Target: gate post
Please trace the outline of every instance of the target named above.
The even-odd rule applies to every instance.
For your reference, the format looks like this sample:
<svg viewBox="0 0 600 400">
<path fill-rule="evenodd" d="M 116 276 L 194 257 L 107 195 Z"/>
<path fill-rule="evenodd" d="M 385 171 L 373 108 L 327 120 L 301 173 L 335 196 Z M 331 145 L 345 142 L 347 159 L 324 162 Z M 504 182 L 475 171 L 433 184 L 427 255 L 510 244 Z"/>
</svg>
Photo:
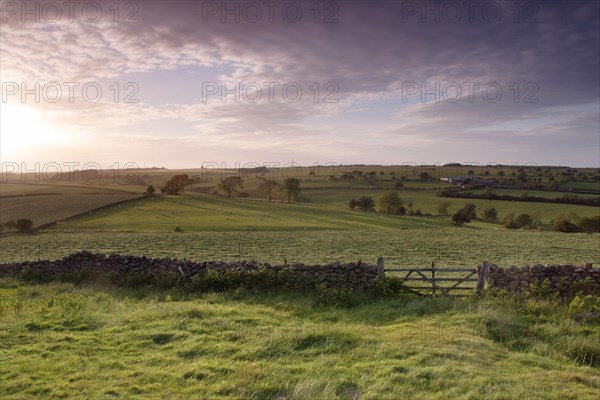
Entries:
<svg viewBox="0 0 600 400">
<path fill-rule="evenodd" d="M 478 277 L 476 292 L 477 296 L 480 296 L 485 286 L 485 280 L 487 277 L 489 266 L 487 261 L 483 261 L 482 265 L 477 267 Z"/>
<path fill-rule="evenodd" d="M 384 278 L 384 261 L 382 257 L 380 255 L 377 260 L 377 279 L 380 280 Z"/>
</svg>

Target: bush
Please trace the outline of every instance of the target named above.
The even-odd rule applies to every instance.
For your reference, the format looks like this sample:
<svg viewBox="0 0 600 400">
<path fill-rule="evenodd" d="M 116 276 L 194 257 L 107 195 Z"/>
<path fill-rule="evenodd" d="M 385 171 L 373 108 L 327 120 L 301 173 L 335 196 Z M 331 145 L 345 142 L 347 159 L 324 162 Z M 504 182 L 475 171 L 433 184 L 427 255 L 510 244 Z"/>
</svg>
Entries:
<svg viewBox="0 0 600 400">
<path fill-rule="evenodd" d="M 574 233 L 579 232 L 582 230 L 579 226 L 572 222 L 567 219 L 562 218 L 558 218 L 554 222 L 553 226 L 555 231 L 559 232 L 568 233 Z"/>
<path fill-rule="evenodd" d="M 600 232 L 600 216 L 597 216 L 593 217 L 587 217 L 579 219 L 578 224 L 580 229 L 585 232 L 590 233 L 596 233 Z"/>
<path fill-rule="evenodd" d="M 33 223 L 32 220 L 25 218 L 22 219 L 12 220 L 7 221 L 2 225 L 9 230 L 15 230 L 22 233 L 31 231 L 33 227 Z"/>
<path fill-rule="evenodd" d="M 497 212 L 495 208 L 487 208 L 489 209 L 485 209 L 482 214 L 483 219 L 489 222 L 496 222 L 497 220 Z"/>
<path fill-rule="evenodd" d="M 515 221 L 519 228 L 523 228 L 530 227 L 533 225 L 533 220 L 531 216 L 527 214 L 520 214 L 516 219 Z"/>
<path fill-rule="evenodd" d="M 518 223 L 515 220 L 514 213 L 511 213 L 504 217 L 503 222 L 503 226 L 508 229 L 518 229 L 519 227 Z"/>
<path fill-rule="evenodd" d="M 33 227 L 33 221 L 29 219 L 25 218 L 21 219 L 16 220 L 16 228 L 18 232 L 22 232 L 22 233 L 31 231 Z"/>
<path fill-rule="evenodd" d="M 177 232 L 183 232 L 183 229 L 180 227 L 178 226 L 174 228 L 174 231 Z"/>
<path fill-rule="evenodd" d="M 592 295 L 577 295 L 572 300 L 569 305 L 569 313 L 574 317 L 578 319 L 585 319 L 587 320 L 597 318 L 600 316 L 600 297 Z"/>
</svg>

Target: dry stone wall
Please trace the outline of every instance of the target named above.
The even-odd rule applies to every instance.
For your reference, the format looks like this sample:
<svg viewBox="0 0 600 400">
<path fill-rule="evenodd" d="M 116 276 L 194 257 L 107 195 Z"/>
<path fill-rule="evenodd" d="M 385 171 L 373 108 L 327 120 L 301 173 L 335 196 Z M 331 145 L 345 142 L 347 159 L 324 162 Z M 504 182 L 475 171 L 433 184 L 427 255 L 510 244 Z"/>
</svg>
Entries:
<svg viewBox="0 0 600 400">
<path fill-rule="evenodd" d="M 600 269 L 594 268 L 589 262 L 580 266 L 568 265 L 546 265 L 536 264 L 531 266 L 503 268 L 494 265 L 490 265 L 487 277 L 486 286 L 489 288 L 495 288 L 507 290 L 513 292 L 518 292 L 531 289 L 533 285 L 542 285 L 545 281 L 548 286 L 546 289 L 552 292 L 557 292 L 562 296 L 566 296 L 571 295 L 582 289 L 585 293 L 600 294 Z"/>
<path fill-rule="evenodd" d="M 345 288 L 357 291 L 365 291 L 377 281 L 377 267 L 360 262 L 343 264 L 338 262 L 322 265 L 307 265 L 298 263 L 282 265 L 274 265 L 252 261 L 237 261 L 233 262 L 215 261 L 198 262 L 165 258 L 152 258 L 133 256 L 94 254 L 87 252 L 73 254 L 62 259 L 54 261 L 44 260 L 0 265 L 0 274 L 14 274 L 33 273 L 39 277 L 48 277 L 89 272 L 96 274 L 143 275 L 164 275 L 190 279 L 210 275 L 214 277 L 220 275 L 240 278 L 249 277 L 261 273 L 273 277 L 275 281 L 285 281 L 296 289 L 313 288 L 319 283 L 329 287 Z"/>
</svg>

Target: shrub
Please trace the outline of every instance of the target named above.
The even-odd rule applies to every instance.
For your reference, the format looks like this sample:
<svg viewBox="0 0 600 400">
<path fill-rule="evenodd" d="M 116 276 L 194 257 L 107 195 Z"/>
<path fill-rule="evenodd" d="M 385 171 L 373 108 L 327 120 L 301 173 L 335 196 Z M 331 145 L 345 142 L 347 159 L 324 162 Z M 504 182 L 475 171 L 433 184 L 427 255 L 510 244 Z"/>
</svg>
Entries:
<svg viewBox="0 0 600 400">
<path fill-rule="evenodd" d="M 531 227 L 533 223 L 533 220 L 531 216 L 527 214 L 520 214 L 516 219 L 515 221 L 519 227 L 520 228 Z"/>
<path fill-rule="evenodd" d="M 580 232 L 581 228 L 577 225 L 567 216 L 560 215 L 556 218 L 553 223 L 554 230 L 558 232 L 569 233 L 573 233 Z"/>
<path fill-rule="evenodd" d="M 489 209 L 485 209 L 482 214 L 483 219 L 489 222 L 496 222 L 497 220 L 497 212 L 495 208 L 487 208 Z"/>
<path fill-rule="evenodd" d="M 596 316 L 600 314 L 600 297 L 592 295 L 577 295 L 572 300 L 569 305 L 569 313 L 573 316 L 578 318 L 587 317 L 587 318 Z"/>
<path fill-rule="evenodd" d="M 174 231 L 177 232 L 183 232 L 183 229 L 180 227 L 178 226 L 174 228 Z"/>
<path fill-rule="evenodd" d="M 33 227 L 33 221 L 29 219 L 25 218 L 20 219 L 16 220 L 16 227 L 17 231 L 22 232 L 22 233 L 31 231 Z"/>
<path fill-rule="evenodd" d="M 503 220 L 503 226 L 508 229 L 518 229 L 519 227 L 515 220 L 514 213 L 509 213 L 511 214 L 506 215 Z"/>
<path fill-rule="evenodd" d="M 597 216 L 593 217 L 587 217 L 579 219 L 578 224 L 580 229 L 585 232 L 590 233 L 596 233 L 600 232 L 600 216 Z"/>
</svg>

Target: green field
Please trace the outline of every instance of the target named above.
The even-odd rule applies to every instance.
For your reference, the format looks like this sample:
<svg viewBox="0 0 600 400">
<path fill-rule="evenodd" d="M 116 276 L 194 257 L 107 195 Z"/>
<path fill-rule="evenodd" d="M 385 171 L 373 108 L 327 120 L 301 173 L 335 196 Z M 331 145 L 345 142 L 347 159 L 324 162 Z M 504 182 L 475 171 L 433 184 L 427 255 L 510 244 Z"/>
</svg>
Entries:
<svg viewBox="0 0 600 400">
<path fill-rule="evenodd" d="M 226 293 L 191 293 L 153 288 L 123 289 L 99 282 L 38 284 L 11 278 L 0 278 L 0 399 L 62 398 L 209 399 L 303 400 L 308 399 L 598 399 L 600 347 L 597 323 L 575 320 L 564 302 L 526 298 L 441 299 L 406 296 L 379 299 L 357 295 L 352 303 L 325 303 L 318 293 L 258 293 L 240 289 Z M 402 216 L 348 209 L 349 199 L 365 196 L 376 197 L 395 186 L 389 172 L 403 173 L 398 167 L 343 167 L 337 174 L 358 169 L 386 172 L 370 181 L 329 181 L 328 174 L 309 175 L 310 168 L 301 169 L 304 202 L 286 204 L 281 193 L 270 203 L 258 189 L 259 180 L 246 179 L 243 188 L 250 198 L 228 198 L 214 194 L 219 176 L 212 174 L 188 187 L 184 195 L 140 197 L 150 183 L 158 188 L 177 172 L 199 177 L 207 174 L 201 170 L 143 170 L 133 181 L 111 182 L 109 178 L 90 186 L 78 181 L 51 185 L 0 184 L 0 219 L 31 218 L 36 225 L 55 220 L 55 225 L 29 234 L 5 233 L 0 234 L 0 263 L 44 259 L 58 259 L 80 250 L 196 260 L 254 260 L 273 263 L 375 262 L 382 255 L 386 267 L 427 267 L 434 261 L 438 267 L 475 267 L 485 260 L 501 266 L 532 264 L 588 263 L 600 264 L 600 234 L 565 234 L 551 231 L 551 219 L 570 211 L 582 216 L 598 216 L 598 208 L 561 204 L 438 198 L 438 190 L 453 186 L 440 181 L 407 180 L 398 192 L 406 205 L 429 216 Z M 451 214 L 467 203 L 476 203 L 478 215 L 487 207 L 497 208 L 499 219 L 510 213 L 537 215 L 544 224 L 540 230 L 512 230 L 478 220 L 460 228 L 451 224 L 449 216 L 437 216 L 437 205 L 449 200 Z M 562 192 L 539 192 L 545 197 L 560 196 Z M 126 199 L 135 200 L 110 207 L 111 203 Z M 498 188 L 498 194 L 521 192 Z"/>
<path fill-rule="evenodd" d="M 114 203 L 135 198 L 139 196 L 130 192 L 121 187 L 117 188 L 88 186 L 64 185 L 11 184 L 0 184 L 0 207 L 1 213 L 0 224 L 12 219 L 27 218 L 32 220 L 36 226 L 63 219 L 78 214 Z"/>
</svg>

